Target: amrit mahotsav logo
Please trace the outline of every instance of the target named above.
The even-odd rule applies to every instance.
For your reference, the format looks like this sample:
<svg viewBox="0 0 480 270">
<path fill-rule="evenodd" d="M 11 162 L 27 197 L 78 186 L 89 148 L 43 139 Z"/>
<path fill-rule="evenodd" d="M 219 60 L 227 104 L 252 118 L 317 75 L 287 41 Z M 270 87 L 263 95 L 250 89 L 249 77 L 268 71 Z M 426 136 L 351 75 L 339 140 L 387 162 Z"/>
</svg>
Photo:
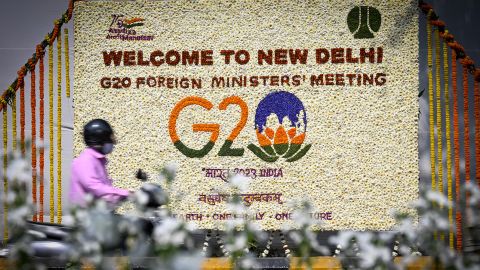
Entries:
<svg viewBox="0 0 480 270">
<path fill-rule="evenodd" d="M 145 24 L 145 19 L 137 17 L 127 18 L 124 15 L 112 14 L 112 20 L 108 32 L 107 39 L 117 39 L 123 41 L 150 41 L 154 39 L 154 35 L 143 35 L 138 33 L 138 29 Z"/>
</svg>

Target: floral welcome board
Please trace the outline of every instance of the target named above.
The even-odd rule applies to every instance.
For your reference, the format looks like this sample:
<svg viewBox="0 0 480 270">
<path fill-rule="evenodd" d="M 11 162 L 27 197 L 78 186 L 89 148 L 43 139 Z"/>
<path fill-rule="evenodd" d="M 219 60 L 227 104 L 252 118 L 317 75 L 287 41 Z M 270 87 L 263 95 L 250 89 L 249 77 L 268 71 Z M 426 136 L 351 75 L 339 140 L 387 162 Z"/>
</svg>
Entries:
<svg viewBox="0 0 480 270">
<path fill-rule="evenodd" d="M 279 229 L 292 219 L 290 201 L 308 199 L 315 205 L 314 218 L 323 221 L 323 229 L 390 229 L 394 224 L 390 209 L 404 210 L 418 196 L 418 152 L 417 148 L 418 90 L 418 15 L 415 1 L 330 1 L 324 0 L 290 1 L 218 1 L 196 1 L 77 2 L 75 8 L 75 155 L 84 148 L 81 134 L 84 123 L 93 118 L 104 118 L 112 124 L 119 141 L 110 159 L 109 169 L 117 187 L 134 188 L 141 185 L 133 176 L 140 167 L 153 176 L 168 162 L 178 164 L 177 178 L 171 189 L 180 195 L 170 203 L 176 216 L 195 222 L 201 228 L 214 228 L 234 217 L 225 206 L 234 191 L 224 188 L 230 174 L 241 174 L 250 179 L 250 188 L 239 195 L 252 212 L 252 217 L 265 229 Z"/>
</svg>

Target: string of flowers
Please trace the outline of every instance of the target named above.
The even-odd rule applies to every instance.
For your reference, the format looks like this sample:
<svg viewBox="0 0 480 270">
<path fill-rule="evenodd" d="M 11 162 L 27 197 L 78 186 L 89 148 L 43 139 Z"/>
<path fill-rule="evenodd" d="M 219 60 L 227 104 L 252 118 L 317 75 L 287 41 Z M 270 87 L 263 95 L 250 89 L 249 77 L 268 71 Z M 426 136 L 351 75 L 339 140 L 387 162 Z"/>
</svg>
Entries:
<svg viewBox="0 0 480 270">
<path fill-rule="evenodd" d="M 443 21 L 439 20 L 439 16 L 435 12 L 432 6 L 428 4 L 421 0 L 419 2 L 419 6 L 422 12 L 427 15 L 427 19 L 429 23 L 437 27 L 440 33 L 445 33 L 446 29 L 445 23 Z M 449 34 L 450 35 L 443 35 L 443 37 L 449 47 L 456 52 L 456 59 L 463 59 L 468 57 L 463 47 L 455 41 L 453 35 Z M 467 67 L 468 73 L 474 75 L 478 69 L 475 68 L 474 62 L 470 60 L 466 65 Z M 480 82 L 480 77 L 474 79 Z"/>
<path fill-rule="evenodd" d="M 65 81 L 66 87 L 66 97 L 69 98 L 70 98 L 71 93 L 70 95 L 70 69 L 69 50 L 69 33 L 67 28 L 64 28 L 65 44 L 64 43 L 65 50 L 64 48 L 65 56 L 65 75 L 66 83 Z"/>
<path fill-rule="evenodd" d="M 17 148 L 17 125 L 16 121 L 17 115 L 17 104 L 16 99 L 15 97 L 12 101 L 12 106 L 11 104 L 12 110 L 12 146 L 14 152 Z"/>
<path fill-rule="evenodd" d="M 44 51 L 41 46 L 37 46 L 37 54 L 40 57 L 39 62 L 39 76 L 40 74 L 39 80 L 40 116 L 40 128 L 39 133 L 40 141 L 43 142 L 44 140 Z M 39 221 L 43 223 L 44 213 L 44 154 L 44 146 L 39 149 L 39 160 L 40 180 L 39 178 L 40 184 L 40 192 L 39 199 L 40 203 L 39 212 Z"/>
<path fill-rule="evenodd" d="M 465 166 L 465 183 L 468 185 L 470 182 L 470 147 L 469 140 L 470 142 L 469 136 L 470 138 L 469 129 L 469 100 L 468 96 L 469 92 L 468 75 L 468 66 L 471 61 L 468 56 L 461 60 L 463 68 L 463 75 L 464 101 L 464 144 Z M 466 207 L 468 207 L 468 192 L 467 194 L 466 203 Z"/>
<path fill-rule="evenodd" d="M 44 117 L 43 88 L 43 57 L 44 51 L 47 46 L 51 47 L 52 44 L 59 34 L 61 27 L 71 19 L 73 14 L 74 2 L 80 0 L 70 0 L 67 11 L 62 15 L 61 20 L 57 20 L 54 28 L 36 48 L 36 51 L 23 67 L 21 67 L 17 74 L 17 77 L 3 93 L 0 98 L 5 106 L 1 106 L 0 109 L 6 112 L 7 104 L 12 105 L 13 147 L 14 151 L 17 147 L 16 118 L 16 91 L 20 90 L 20 128 L 21 152 L 25 156 L 25 119 L 24 88 L 24 78 L 28 71 L 34 71 L 37 62 L 41 59 L 40 84 L 41 98 L 40 103 L 40 128 L 41 138 L 43 141 L 43 121 Z M 40 149 L 40 221 L 43 221 L 43 209 L 44 187 L 43 182 L 44 154 L 44 150 Z M 51 155 L 50 170 L 50 221 L 53 222 L 54 215 L 53 172 L 53 157 Z M 51 118 L 50 129 L 51 146 L 53 146 L 53 113 L 50 109 Z M 35 182 L 36 175 L 32 173 L 32 195 L 36 199 L 36 187 Z M 53 55 L 49 50 L 49 65 L 53 65 Z M 35 124 L 35 117 L 32 117 L 32 134 L 36 133 L 33 127 Z M 33 152 L 32 159 L 32 166 L 36 166 L 33 159 L 36 159 L 35 152 Z M 53 94 L 53 83 L 50 81 L 50 94 Z M 32 151 L 35 147 L 35 140 L 32 136 Z M 3 140 L 8 142 L 8 138 L 5 134 Z M 53 106 L 53 96 L 50 101 L 50 105 Z M 51 77 L 53 73 L 53 67 L 50 73 Z M 53 155 L 53 149 L 50 153 Z M 36 214 L 33 219 L 36 220 Z M 53 80 L 53 76 L 49 79 Z M 6 127 L 3 132 L 6 132 Z"/>
<path fill-rule="evenodd" d="M 477 183 L 480 187 L 480 131 L 480 91 L 479 87 L 480 75 L 480 70 L 476 70 L 475 75 L 474 86 L 475 116 L 475 146 L 476 166 L 476 170 L 475 177 L 477 181 Z"/>
<path fill-rule="evenodd" d="M 49 163 L 50 177 L 49 188 L 50 194 L 49 198 L 50 210 L 50 222 L 53 223 L 54 221 L 54 215 L 55 211 L 54 206 L 54 153 L 52 148 L 54 144 L 53 133 L 53 50 L 52 46 L 49 46 L 49 76 L 48 81 L 49 79 L 49 143 L 50 147 L 49 152 Z"/>
<path fill-rule="evenodd" d="M 455 41 L 453 35 L 449 34 L 447 35 L 442 35 L 445 41 L 452 51 L 452 84 L 454 100 L 454 148 L 455 172 L 456 206 L 457 204 L 456 213 L 456 220 L 457 240 L 456 242 L 457 250 L 462 250 L 462 232 L 461 228 L 462 220 L 462 215 L 460 209 L 460 179 L 459 150 L 460 146 L 458 140 L 459 140 L 458 119 L 457 88 L 457 76 L 456 63 L 457 59 L 468 59 L 467 61 L 463 61 L 462 63 L 464 70 L 464 82 L 468 80 L 468 73 L 473 74 L 475 82 L 480 82 L 480 76 L 475 76 L 480 73 L 479 69 L 475 68 L 474 62 L 467 56 L 463 47 L 459 43 Z M 419 6 L 421 10 L 427 17 L 429 24 L 436 26 L 440 33 L 446 33 L 446 28 L 445 23 L 439 19 L 438 15 L 433 10 L 432 6 L 421 0 L 419 2 Z M 478 156 L 476 150 L 476 160 L 480 166 L 480 156 Z M 465 152 L 466 159 L 469 163 L 470 155 Z M 469 149 L 468 140 L 465 143 L 465 149 Z M 469 169 L 466 168 L 466 175 L 469 179 Z M 468 129 L 468 118 L 464 126 Z M 467 112 L 466 117 L 468 116 L 468 110 L 464 110 Z M 464 136 L 468 138 L 467 135 Z"/>
<path fill-rule="evenodd" d="M 49 45 L 52 45 L 53 41 L 57 38 L 58 33 L 63 25 L 71 20 L 73 14 L 74 2 L 82 0 L 70 0 L 69 2 L 68 9 L 64 12 L 59 20 L 59 25 L 55 24 L 54 29 L 47 36 L 43 41 L 41 41 L 39 45 L 44 49 Z M 18 74 L 18 76 L 9 87 L 5 90 L 1 96 L 2 99 L 6 101 L 7 104 L 12 104 L 12 101 L 15 97 L 15 92 L 20 88 L 19 80 L 26 75 L 28 71 L 25 69 L 21 70 L 21 74 Z M 22 68 L 25 68 L 29 61 L 34 65 L 38 62 L 39 58 L 35 53 L 32 56 Z M 4 110 L 1 107 L 0 110 Z"/>
<path fill-rule="evenodd" d="M 435 142 L 434 125 L 434 121 L 435 113 L 434 115 L 433 93 L 434 89 L 433 88 L 433 76 L 432 47 L 432 32 L 430 24 L 427 21 L 427 50 L 428 50 L 427 54 L 428 60 L 427 58 L 428 66 L 428 81 L 429 103 L 429 120 L 430 142 L 430 154 L 431 176 L 431 189 L 434 190 L 436 189 L 436 171 L 435 167 L 436 163 L 435 154 Z"/>
<path fill-rule="evenodd" d="M 3 98 L 1 99 L 3 111 L 3 182 L 4 194 L 4 198 L 7 198 L 8 190 L 8 181 L 6 176 L 7 168 L 7 145 L 8 141 L 7 126 L 7 120 L 8 122 L 7 113 L 6 102 Z M 8 209 L 7 200 L 3 200 L 3 205 L 4 209 L 3 214 L 3 219 L 4 225 L 3 223 L 4 233 L 4 243 L 7 243 L 8 237 Z"/>
<path fill-rule="evenodd" d="M 435 31 L 435 78 L 436 84 L 435 88 L 436 96 L 436 115 L 437 137 L 437 146 L 438 180 L 437 187 L 439 192 L 443 194 L 443 158 L 442 135 L 442 121 L 441 98 L 441 92 L 440 65 L 440 34 L 437 28 Z M 441 234 L 441 239 L 444 240 L 444 236 L 445 235 Z M 441 209 L 444 205 L 440 205 Z"/>
<path fill-rule="evenodd" d="M 30 66 L 31 68 L 30 72 L 31 78 L 30 84 L 31 86 L 30 96 L 31 114 L 31 157 L 32 179 L 32 191 L 31 189 L 33 205 L 36 207 L 37 202 L 37 198 L 36 165 L 36 118 L 36 78 L 35 67 Z M 33 221 L 37 222 L 37 215 L 34 209 L 33 215 Z"/>
<path fill-rule="evenodd" d="M 452 50 L 452 85 L 453 105 L 454 109 L 453 113 L 454 119 L 453 118 L 454 134 L 454 152 L 455 178 L 456 206 L 456 235 L 457 239 L 456 244 L 457 250 L 462 250 L 462 217 L 460 209 L 460 157 L 459 150 L 460 152 L 459 135 L 458 107 L 457 81 L 457 73 L 456 56 L 456 52 Z"/>
<path fill-rule="evenodd" d="M 443 69 L 444 81 L 444 90 L 445 110 L 446 140 L 447 156 L 446 160 L 447 166 L 447 196 L 449 201 L 453 201 L 452 192 L 452 175 L 451 152 L 451 140 L 450 117 L 450 108 L 449 85 L 449 67 L 448 50 L 446 42 L 443 42 L 443 63 L 444 71 Z M 449 245 L 452 250 L 454 247 L 454 238 L 453 227 L 454 229 L 453 220 L 453 208 L 451 204 L 448 207 L 448 218 L 450 226 L 449 237 Z"/>
<path fill-rule="evenodd" d="M 25 99 L 24 78 L 24 70 L 26 70 L 25 66 L 23 66 L 18 73 L 19 76 L 18 83 L 20 91 L 20 121 L 21 151 L 22 155 L 25 155 Z"/>
<path fill-rule="evenodd" d="M 62 150 L 61 146 L 62 134 L 61 126 L 62 120 L 62 65 L 61 67 L 62 59 L 61 55 L 62 49 L 62 44 L 61 33 L 58 33 L 57 38 L 57 223 L 61 224 L 62 220 L 62 178 L 61 180 L 62 172 L 62 160 L 61 156 Z M 55 22 L 57 25 L 61 22 Z"/>
</svg>

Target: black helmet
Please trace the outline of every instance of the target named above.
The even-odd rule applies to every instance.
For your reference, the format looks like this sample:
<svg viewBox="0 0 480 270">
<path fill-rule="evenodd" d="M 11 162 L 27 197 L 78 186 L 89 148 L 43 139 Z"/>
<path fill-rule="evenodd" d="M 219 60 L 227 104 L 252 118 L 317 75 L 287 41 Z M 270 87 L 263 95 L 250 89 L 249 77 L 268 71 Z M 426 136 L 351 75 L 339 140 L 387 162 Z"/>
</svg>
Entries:
<svg viewBox="0 0 480 270">
<path fill-rule="evenodd" d="M 102 119 L 95 119 L 88 122 L 84 127 L 84 133 L 83 131 L 84 140 L 87 146 L 102 145 L 106 143 L 116 143 L 113 134 L 114 134 L 113 130 L 108 122 Z"/>
</svg>

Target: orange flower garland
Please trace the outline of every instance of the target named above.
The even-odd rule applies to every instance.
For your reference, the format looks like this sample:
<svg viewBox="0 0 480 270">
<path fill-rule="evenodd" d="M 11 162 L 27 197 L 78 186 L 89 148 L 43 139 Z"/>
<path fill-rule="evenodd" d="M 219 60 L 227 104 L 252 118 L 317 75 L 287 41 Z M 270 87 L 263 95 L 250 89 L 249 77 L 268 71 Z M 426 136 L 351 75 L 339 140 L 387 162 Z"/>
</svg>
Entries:
<svg viewBox="0 0 480 270">
<path fill-rule="evenodd" d="M 33 221 L 37 222 L 36 206 L 37 208 L 37 188 L 36 175 L 37 177 L 36 170 L 36 141 L 35 143 L 36 137 L 36 93 L 35 89 L 36 87 L 35 80 L 36 82 L 35 66 L 30 66 L 31 82 L 31 93 L 30 97 L 31 113 L 31 156 L 32 178 L 32 197 L 34 208 Z"/>
<path fill-rule="evenodd" d="M 20 91 L 20 129 L 21 135 L 20 133 L 21 139 L 21 151 L 22 155 L 25 155 L 25 94 L 24 83 L 25 67 L 22 67 L 18 73 L 19 78 L 18 79 L 18 83 Z"/>
<path fill-rule="evenodd" d="M 477 182 L 480 186 L 480 91 L 479 87 L 480 71 L 478 68 L 475 72 L 474 88 L 475 114 L 475 146 L 476 168 L 476 172 L 475 174 Z"/>
<path fill-rule="evenodd" d="M 54 204 L 54 154 L 52 149 L 54 140 L 53 135 L 54 135 L 53 130 L 53 50 L 52 46 L 49 46 L 48 54 L 49 60 L 49 119 L 49 147 L 50 145 L 49 154 L 49 170 L 50 174 L 49 189 L 49 202 L 50 206 L 49 210 L 50 216 L 50 223 L 54 222 L 55 211 Z"/>
<path fill-rule="evenodd" d="M 39 136 L 42 143 L 44 142 L 44 51 L 40 44 L 37 48 L 37 55 L 40 57 L 39 62 L 39 70 L 40 76 L 39 80 L 40 116 L 40 132 Z M 39 199 L 40 203 L 39 214 L 39 221 L 43 223 L 44 214 L 44 210 L 43 212 L 44 206 L 44 146 L 39 149 L 39 153 L 40 187 L 40 192 Z"/>
<path fill-rule="evenodd" d="M 17 148 L 17 120 L 16 122 L 17 114 L 17 109 L 16 94 L 14 98 L 13 97 L 11 108 L 12 106 L 12 137 L 13 141 L 12 142 L 13 150 L 14 152 Z"/>
<path fill-rule="evenodd" d="M 462 59 L 461 63 L 463 66 L 463 77 L 464 99 L 464 136 L 465 170 L 465 184 L 469 184 L 471 179 L 470 174 L 470 147 L 469 140 L 470 142 L 469 135 L 470 137 L 469 130 L 469 100 L 468 96 L 469 92 L 468 93 L 469 88 L 468 81 L 468 71 L 467 67 L 471 62 L 467 56 L 466 58 Z M 468 207 L 468 192 L 466 195 L 466 207 Z"/>
<path fill-rule="evenodd" d="M 457 82 L 457 75 L 456 54 L 455 50 L 452 50 L 452 82 L 453 108 L 453 118 L 454 134 L 454 154 L 455 180 L 456 202 L 456 234 L 457 238 L 456 245 L 457 250 L 462 250 L 462 217 L 460 209 L 460 155 L 459 132 L 458 109 L 458 105 Z"/>
</svg>

